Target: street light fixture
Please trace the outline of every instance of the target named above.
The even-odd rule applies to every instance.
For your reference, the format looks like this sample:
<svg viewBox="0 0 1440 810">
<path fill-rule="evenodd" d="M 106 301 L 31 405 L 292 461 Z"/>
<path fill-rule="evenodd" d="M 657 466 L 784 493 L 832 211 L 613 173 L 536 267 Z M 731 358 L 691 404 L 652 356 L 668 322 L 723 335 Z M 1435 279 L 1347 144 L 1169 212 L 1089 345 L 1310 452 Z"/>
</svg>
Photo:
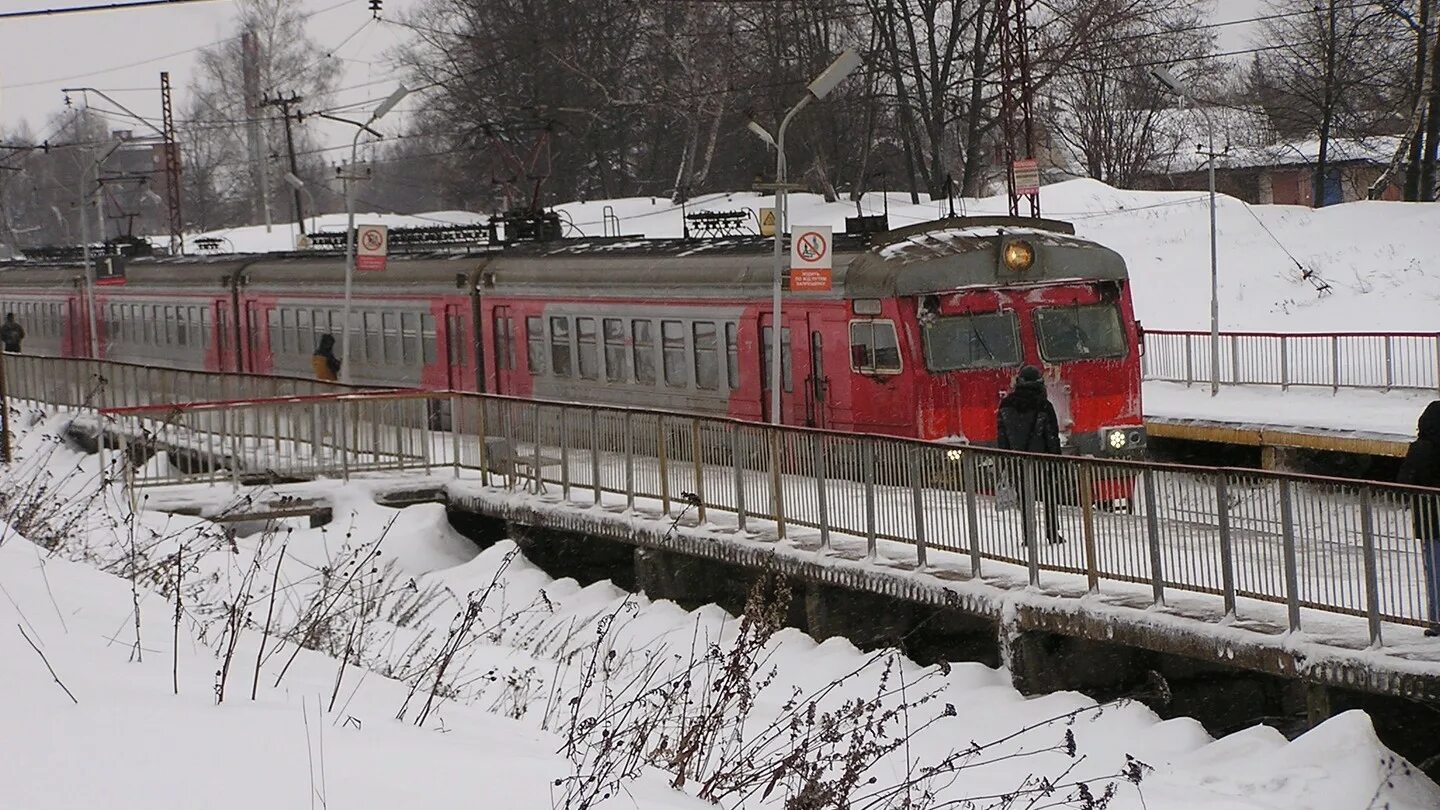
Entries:
<svg viewBox="0 0 1440 810">
<path fill-rule="evenodd" d="M 1164 67 L 1154 67 L 1151 71 L 1152 76 L 1183 101 L 1190 101 L 1193 107 L 1202 114 L 1207 126 L 1208 148 L 1206 152 L 1208 168 L 1211 276 L 1211 349 L 1210 353 L 1211 381 L 1211 397 L 1218 395 L 1220 375 L 1220 344 L 1218 318 L 1218 276 L 1215 163 L 1216 159 L 1213 118 L 1209 110 L 1199 105 L 1191 89 Z"/>
<path fill-rule="evenodd" d="M 304 194 L 309 201 L 312 213 L 311 222 L 311 234 L 316 233 L 316 223 L 317 207 L 313 195 L 309 191 L 306 183 L 292 172 L 286 171 L 283 176 L 284 182 L 300 193 Z"/>
<path fill-rule="evenodd" d="M 344 301 L 342 317 L 341 360 L 340 381 L 346 383 L 351 382 L 350 350 L 352 326 L 351 319 L 353 277 L 355 270 L 355 234 L 353 182 L 362 179 L 353 173 L 358 151 L 358 139 L 367 131 L 379 139 L 384 136 L 369 126 L 394 109 L 411 91 L 402 84 L 375 109 L 364 124 L 324 113 L 316 114 L 321 117 L 357 127 L 353 140 L 348 170 L 339 173 L 343 183 L 347 217 Z"/>
<path fill-rule="evenodd" d="M 847 49 L 807 86 L 806 94 L 786 113 L 775 136 L 754 120 L 748 121 L 747 128 L 763 141 L 776 150 L 776 218 L 773 246 L 770 386 L 771 390 L 770 420 L 772 424 L 781 425 L 781 374 L 783 330 L 782 311 L 783 240 L 788 224 L 786 177 L 785 134 L 793 117 L 812 101 L 822 100 L 828 95 L 861 64 L 861 57 L 854 49 Z"/>
</svg>

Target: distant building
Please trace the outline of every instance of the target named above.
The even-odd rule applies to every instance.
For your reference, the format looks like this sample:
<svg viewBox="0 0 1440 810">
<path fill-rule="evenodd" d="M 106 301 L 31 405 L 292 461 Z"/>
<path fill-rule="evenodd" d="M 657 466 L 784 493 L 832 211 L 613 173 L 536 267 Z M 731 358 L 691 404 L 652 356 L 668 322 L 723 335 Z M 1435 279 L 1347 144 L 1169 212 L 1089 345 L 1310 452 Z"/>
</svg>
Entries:
<svg viewBox="0 0 1440 810">
<path fill-rule="evenodd" d="M 1216 187 L 1221 192 L 1252 203 L 1314 206 L 1314 174 L 1320 145 L 1315 141 L 1234 148 L 1216 161 Z M 1327 177 L 1320 206 L 1367 199 L 1370 187 L 1388 167 L 1398 141 L 1393 135 L 1367 139 L 1335 139 L 1330 142 L 1327 159 Z M 1205 167 L 1198 160 L 1175 170 L 1145 174 L 1136 180 L 1135 187 L 1155 190 L 1208 189 L 1208 174 Z M 1392 181 L 1380 197 L 1386 200 L 1401 200 L 1401 187 Z"/>
</svg>

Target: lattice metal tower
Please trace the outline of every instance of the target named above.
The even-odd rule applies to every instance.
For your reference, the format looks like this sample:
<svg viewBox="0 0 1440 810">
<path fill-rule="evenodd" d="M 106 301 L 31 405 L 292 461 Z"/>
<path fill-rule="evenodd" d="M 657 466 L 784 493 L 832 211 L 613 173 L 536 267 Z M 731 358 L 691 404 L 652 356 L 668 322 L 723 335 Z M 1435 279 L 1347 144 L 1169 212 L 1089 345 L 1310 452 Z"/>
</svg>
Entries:
<svg viewBox="0 0 1440 810">
<path fill-rule="evenodd" d="M 170 250 L 173 256 L 183 253 L 183 221 L 181 208 L 182 192 L 180 181 L 181 170 L 179 149 L 174 124 L 169 72 L 161 72 L 163 141 L 170 243 Z"/>
<path fill-rule="evenodd" d="M 1001 74 L 1001 157 L 1005 165 L 1010 216 L 1019 216 L 1019 201 L 1022 196 L 1029 200 L 1029 216 L 1040 217 L 1039 188 L 1022 194 L 1017 191 L 1016 162 L 1035 160 L 1031 82 L 1028 49 L 1027 9 L 1030 0 L 996 0 L 996 16 Z"/>
</svg>

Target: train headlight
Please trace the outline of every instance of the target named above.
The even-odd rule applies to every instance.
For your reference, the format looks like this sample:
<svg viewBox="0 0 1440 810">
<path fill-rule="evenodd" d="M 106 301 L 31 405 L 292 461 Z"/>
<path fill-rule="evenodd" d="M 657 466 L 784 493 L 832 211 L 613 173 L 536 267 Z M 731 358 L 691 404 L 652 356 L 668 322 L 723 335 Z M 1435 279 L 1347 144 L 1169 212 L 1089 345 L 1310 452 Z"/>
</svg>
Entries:
<svg viewBox="0 0 1440 810">
<path fill-rule="evenodd" d="M 1107 431 L 1106 442 L 1111 449 L 1120 450 L 1126 447 L 1128 443 L 1128 438 L 1125 430 L 1119 429 Z"/>
<path fill-rule="evenodd" d="M 1029 242 L 1021 239 L 1012 239 L 1004 243 L 1002 250 L 1002 258 L 1005 268 L 1010 271 L 1018 273 L 1026 271 L 1033 265 L 1035 258 L 1035 250 Z"/>
<path fill-rule="evenodd" d="M 964 456 L 964 451 L 957 449 L 952 449 L 947 451 L 946 452 L 946 458 L 951 462 L 957 463 L 963 460 Z"/>
</svg>

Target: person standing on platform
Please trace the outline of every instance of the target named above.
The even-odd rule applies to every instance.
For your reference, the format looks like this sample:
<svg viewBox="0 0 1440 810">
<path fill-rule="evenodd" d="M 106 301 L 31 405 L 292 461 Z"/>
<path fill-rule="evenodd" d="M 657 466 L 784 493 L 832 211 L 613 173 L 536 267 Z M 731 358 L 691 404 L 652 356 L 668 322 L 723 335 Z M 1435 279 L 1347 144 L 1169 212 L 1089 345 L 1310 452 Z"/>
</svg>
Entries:
<svg viewBox="0 0 1440 810">
<path fill-rule="evenodd" d="M 341 363 L 334 353 L 335 337 L 327 333 L 321 336 L 317 347 L 312 357 L 312 365 L 315 376 L 318 380 L 332 382 L 338 381 L 338 375 L 341 367 Z"/>
<path fill-rule="evenodd" d="M 1440 636 L 1440 501 L 1440 493 L 1418 495 L 1413 501 L 1412 520 L 1414 535 L 1419 543 L 1422 557 L 1426 592 L 1425 600 L 1427 628 L 1423 631 L 1426 636 Z M 1440 399 L 1428 405 L 1418 420 L 1416 440 L 1410 444 L 1397 477 L 1401 484 L 1440 490 Z"/>
<path fill-rule="evenodd" d="M 21 353 L 21 343 L 25 337 L 25 331 L 16 319 L 14 313 L 7 313 L 3 322 L 0 326 L 0 342 L 3 346 L 5 352 L 14 353 Z"/>
<path fill-rule="evenodd" d="M 997 448 L 1058 456 L 1061 452 L 1058 419 L 1055 409 L 1048 399 L 1042 375 L 1038 368 L 1027 364 L 1020 371 L 1013 388 L 1001 401 L 997 415 Z M 1031 459 L 1017 460 L 1012 478 L 1024 519 L 1024 532 L 1027 545 L 1034 528 L 1034 504 L 1037 499 L 1041 501 L 1044 509 L 1046 538 L 1052 544 L 1065 542 L 1058 530 L 1055 484 L 1056 471 Z"/>
</svg>

